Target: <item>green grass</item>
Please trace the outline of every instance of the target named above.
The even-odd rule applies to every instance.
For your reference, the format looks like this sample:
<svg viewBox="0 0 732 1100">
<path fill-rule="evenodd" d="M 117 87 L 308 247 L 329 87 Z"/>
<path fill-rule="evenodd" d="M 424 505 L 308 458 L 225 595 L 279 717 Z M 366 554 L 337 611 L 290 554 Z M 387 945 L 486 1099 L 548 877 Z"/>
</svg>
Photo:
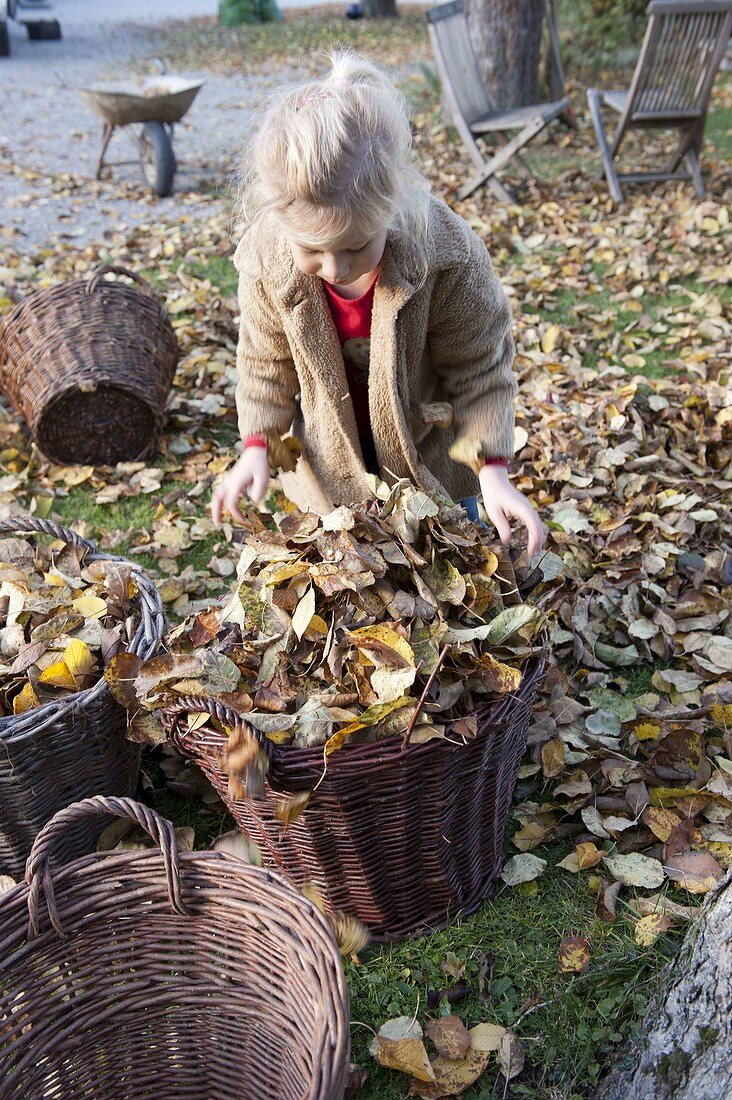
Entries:
<svg viewBox="0 0 732 1100">
<path fill-rule="evenodd" d="M 172 67 L 210 68 L 223 72 L 239 72 L 244 64 L 248 73 L 279 71 L 283 65 L 297 64 L 301 68 L 322 69 L 326 53 L 337 47 L 350 48 L 388 66 L 394 67 L 394 58 L 428 56 L 428 40 L 424 9 L 414 6 L 402 10 L 399 19 L 350 21 L 345 18 L 345 5 L 337 5 L 314 12 L 308 9 L 286 12 L 283 21 L 222 29 L 212 18 L 172 24 L 155 43 L 154 52 L 165 56 Z"/>
<path fill-rule="evenodd" d="M 558 869 L 539 878 L 536 891 L 506 888 L 475 915 L 453 924 L 448 930 L 402 944 L 366 951 L 360 964 L 346 964 L 352 1003 L 354 1061 L 371 1068 L 363 1099 L 396 1100 L 405 1095 L 406 1077 L 376 1067 L 368 1052 L 372 1031 L 391 1016 L 416 1014 L 423 1024 L 440 1010 L 425 1011 L 429 991 L 448 988 L 453 982 L 440 968 L 449 952 L 466 967 L 462 980 L 474 993 L 453 1008 L 469 1027 L 485 1020 L 515 1029 L 525 1049 L 528 1063 L 519 1083 L 510 1086 L 509 1096 L 539 1098 L 587 1095 L 596 1082 L 602 1061 L 634 1030 L 645 1009 L 659 969 L 675 942 L 669 939 L 649 950 L 636 947 L 628 923 L 602 924 L 594 917 L 594 898 L 585 881 Z M 581 976 L 561 974 L 556 957 L 563 937 L 579 935 L 590 941 L 591 964 Z M 495 1093 L 496 1070 L 492 1068 L 465 1094 L 466 1100 L 483 1100 L 503 1093 L 501 1084 Z M 488 972 L 482 999 L 478 993 L 482 969 Z M 556 850 L 541 855 L 557 858 Z"/>
</svg>

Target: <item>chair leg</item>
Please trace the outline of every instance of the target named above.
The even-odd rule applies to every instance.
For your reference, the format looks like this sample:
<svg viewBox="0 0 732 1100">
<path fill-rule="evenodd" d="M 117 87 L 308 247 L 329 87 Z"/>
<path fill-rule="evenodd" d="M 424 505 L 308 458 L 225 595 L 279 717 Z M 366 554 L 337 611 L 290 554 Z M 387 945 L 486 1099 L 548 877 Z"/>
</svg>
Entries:
<svg viewBox="0 0 732 1100">
<path fill-rule="evenodd" d="M 458 200 L 462 201 L 471 195 L 481 186 L 486 184 L 496 199 L 509 205 L 514 203 L 515 199 L 511 192 L 495 177 L 490 177 L 486 178 L 484 170 L 482 170 L 473 176 L 458 190 L 457 195 Z"/>
<path fill-rule="evenodd" d="M 458 193 L 458 198 L 462 199 L 468 196 L 484 182 L 490 183 L 491 178 L 507 164 L 521 148 L 525 145 L 545 127 L 546 121 L 541 115 L 537 115 L 513 138 L 485 163 L 483 167 Z M 514 201 L 509 194 L 509 201 Z"/>
<path fill-rule="evenodd" d="M 519 153 L 515 153 L 512 159 L 516 162 L 518 173 L 524 178 L 533 178 L 533 174 L 528 165 Z M 508 143 L 509 139 L 508 135 L 502 131 L 494 131 L 501 144 L 504 145 Z"/>
<path fill-rule="evenodd" d="M 703 181 L 697 148 L 693 145 L 684 156 L 691 175 L 695 191 L 698 198 L 703 199 L 706 197 L 706 193 Z"/>
<path fill-rule="evenodd" d="M 604 173 L 613 202 L 617 205 L 622 204 L 624 200 L 622 191 L 613 162 L 612 154 L 610 150 L 602 120 L 601 112 L 600 97 L 597 89 L 587 89 L 587 99 L 591 117 L 596 134 L 603 163 Z"/>
</svg>

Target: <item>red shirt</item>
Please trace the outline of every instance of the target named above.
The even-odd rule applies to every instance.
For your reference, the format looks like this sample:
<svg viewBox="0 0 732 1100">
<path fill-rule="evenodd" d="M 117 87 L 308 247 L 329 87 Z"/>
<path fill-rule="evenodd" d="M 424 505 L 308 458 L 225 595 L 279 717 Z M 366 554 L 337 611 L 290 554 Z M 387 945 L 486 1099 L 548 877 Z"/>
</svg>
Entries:
<svg viewBox="0 0 732 1100">
<path fill-rule="evenodd" d="M 372 435 L 369 410 L 368 382 L 372 309 L 377 276 L 364 294 L 355 299 L 342 298 L 328 282 L 322 282 L 342 350 L 347 380 L 354 409 L 358 433 L 361 440 L 372 441 Z"/>
</svg>

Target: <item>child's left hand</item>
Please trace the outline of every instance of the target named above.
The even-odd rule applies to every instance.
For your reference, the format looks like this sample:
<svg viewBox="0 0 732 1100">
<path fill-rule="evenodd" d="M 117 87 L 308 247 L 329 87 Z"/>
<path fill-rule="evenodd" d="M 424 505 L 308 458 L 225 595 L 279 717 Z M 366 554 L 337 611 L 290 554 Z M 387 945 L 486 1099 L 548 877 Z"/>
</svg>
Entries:
<svg viewBox="0 0 732 1100">
<path fill-rule="evenodd" d="M 511 485 L 507 471 L 503 466 L 490 464 L 483 467 L 479 474 L 484 506 L 489 519 L 494 524 L 503 543 L 508 544 L 511 540 L 512 534 L 509 519 L 516 519 L 521 521 L 527 530 L 528 538 L 527 550 L 530 557 L 539 552 L 544 542 L 545 532 L 539 516 L 525 496 Z"/>
</svg>

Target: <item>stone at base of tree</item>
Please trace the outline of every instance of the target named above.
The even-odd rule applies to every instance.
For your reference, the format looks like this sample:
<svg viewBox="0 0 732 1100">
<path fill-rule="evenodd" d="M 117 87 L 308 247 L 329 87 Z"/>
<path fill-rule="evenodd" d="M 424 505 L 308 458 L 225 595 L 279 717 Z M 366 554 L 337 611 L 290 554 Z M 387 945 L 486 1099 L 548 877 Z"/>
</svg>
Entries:
<svg viewBox="0 0 732 1100">
<path fill-rule="evenodd" d="M 679 957 L 674 963 L 661 1003 L 651 1010 L 642 1042 L 624 1054 L 596 1092 L 595 1100 L 731 1100 L 732 1092 L 732 877 L 732 871 L 708 896 L 698 921 L 691 927 Z"/>
</svg>

